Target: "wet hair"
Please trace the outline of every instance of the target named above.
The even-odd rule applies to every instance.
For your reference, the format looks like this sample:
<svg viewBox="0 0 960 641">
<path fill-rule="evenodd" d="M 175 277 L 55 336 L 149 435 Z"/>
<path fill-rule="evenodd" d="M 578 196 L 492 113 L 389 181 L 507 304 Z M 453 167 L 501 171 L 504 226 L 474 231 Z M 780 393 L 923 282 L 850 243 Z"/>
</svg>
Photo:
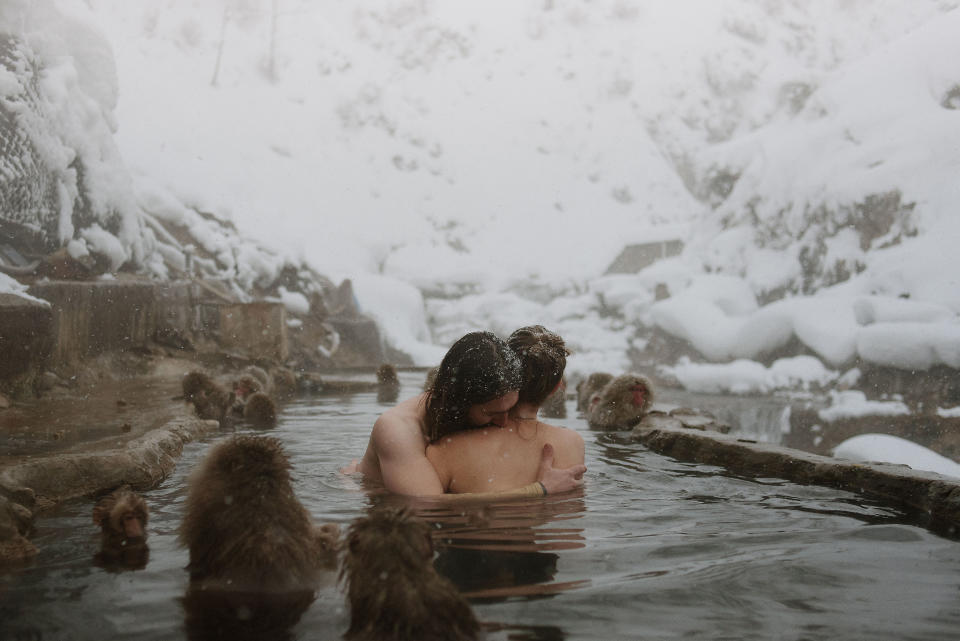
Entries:
<svg viewBox="0 0 960 641">
<path fill-rule="evenodd" d="M 428 442 L 434 442 L 447 434 L 474 427 L 468 424 L 468 414 L 471 406 L 489 402 L 510 392 L 520 390 L 522 375 L 520 361 L 504 340 L 489 332 L 470 332 L 453 344 L 442 360 L 432 386 L 427 390 L 424 426 L 424 434 Z"/>
<path fill-rule="evenodd" d="M 566 358 L 570 353 L 561 337 L 539 324 L 520 328 L 513 332 L 508 340 L 508 344 L 520 360 L 523 373 L 523 383 L 519 392 L 519 402 L 540 406 L 554 390 L 563 377 L 566 364 Z"/>
</svg>

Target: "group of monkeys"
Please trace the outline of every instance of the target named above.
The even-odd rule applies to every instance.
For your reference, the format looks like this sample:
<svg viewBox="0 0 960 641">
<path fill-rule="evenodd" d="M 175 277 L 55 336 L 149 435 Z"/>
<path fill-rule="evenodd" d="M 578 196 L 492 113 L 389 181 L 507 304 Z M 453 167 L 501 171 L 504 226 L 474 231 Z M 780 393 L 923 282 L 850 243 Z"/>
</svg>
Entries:
<svg viewBox="0 0 960 641">
<path fill-rule="evenodd" d="M 481 627 L 469 604 L 450 581 L 438 574 L 433 565 L 434 548 L 430 525 L 406 509 L 376 508 L 352 522 L 343 535 L 338 524 L 316 524 L 294 493 L 291 478 L 291 464 L 279 439 L 262 435 L 236 435 L 216 443 L 190 475 L 184 514 L 179 530 L 179 542 L 189 550 L 189 587 L 184 602 L 188 617 L 207 616 L 220 605 L 229 624 L 244 625 L 247 621 L 234 621 L 236 612 L 258 612 L 271 602 L 291 626 L 309 606 L 323 577 L 335 574 L 345 588 L 351 622 L 344 638 L 363 641 L 403 639 L 470 641 L 478 638 Z M 280 369 L 270 378 L 261 368 L 248 368 L 229 391 L 201 371 L 187 373 L 183 382 L 184 399 L 194 404 L 198 415 L 223 421 L 231 412 L 259 425 L 273 425 L 277 410 L 268 392 L 287 394 L 296 389 L 295 382 Z M 138 568 L 146 567 L 148 509 L 145 500 L 127 485 L 102 498 L 93 509 L 93 520 L 102 530 L 99 563 Z M 649 410 L 653 399 L 651 381 L 638 374 L 613 375 L 595 372 L 577 385 L 577 406 L 593 429 L 630 429 Z M 398 379 L 391 365 L 378 370 L 378 383 Z"/>
<path fill-rule="evenodd" d="M 577 384 L 577 409 L 584 414 L 590 428 L 600 430 L 623 430 L 630 429 L 637 425 L 650 410 L 654 399 L 653 387 L 648 377 L 635 373 L 627 373 L 615 377 L 608 373 L 594 372 Z"/>
<path fill-rule="evenodd" d="M 478 638 L 480 626 L 469 604 L 450 581 L 437 573 L 433 565 L 434 548 L 430 525 L 404 508 L 376 508 L 352 522 L 343 536 L 337 524 L 316 525 L 293 491 L 290 463 L 279 439 L 262 435 L 236 435 L 216 443 L 190 475 L 184 514 L 179 530 L 179 542 L 189 550 L 189 586 L 184 602 L 189 625 L 190 616 L 208 618 L 219 608 L 225 613 L 216 625 L 222 634 L 224 626 L 250 626 L 252 617 L 272 605 L 271 616 L 280 615 L 288 626 L 294 624 L 314 599 L 316 589 L 326 576 L 336 576 L 344 585 L 350 612 L 350 624 L 344 638 L 363 641 L 405 639 L 468 641 Z M 126 485 L 97 502 L 92 516 L 103 532 L 100 556 L 129 557 L 125 552 L 146 549 L 148 509 L 144 499 Z"/>
<path fill-rule="evenodd" d="M 240 418 L 256 427 L 267 428 L 274 426 L 277 418 L 277 407 L 274 397 L 281 399 L 288 398 L 301 391 L 312 394 L 325 393 L 348 393 L 376 391 L 380 402 L 394 402 L 398 397 L 400 385 L 396 367 L 384 362 L 376 371 L 377 382 L 325 379 L 313 374 L 305 374 L 299 378 L 287 367 L 276 367 L 269 372 L 258 366 L 252 365 L 245 368 L 239 377 L 231 381 L 230 390 L 204 371 L 194 370 L 185 375 L 182 382 L 182 400 L 192 404 L 199 418 L 216 420 L 223 426 L 230 426 L 232 422 Z"/>
</svg>

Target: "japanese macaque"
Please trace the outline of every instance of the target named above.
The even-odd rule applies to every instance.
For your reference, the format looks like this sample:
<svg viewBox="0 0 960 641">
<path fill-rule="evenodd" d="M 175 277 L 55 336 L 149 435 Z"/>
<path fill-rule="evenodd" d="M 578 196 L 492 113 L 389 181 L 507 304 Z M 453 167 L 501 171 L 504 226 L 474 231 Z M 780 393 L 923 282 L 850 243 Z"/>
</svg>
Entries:
<svg viewBox="0 0 960 641">
<path fill-rule="evenodd" d="M 377 395 L 378 402 L 392 403 L 396 401 L 399 395 L 400 383 L 396 367 L 392 364 L 384 363 L 379 366 L 376 372 L 376 376 L 378 384 Z"/>
<path fill-rule="evenodd" d="M 244 375 L 251 376 L 260 384 L 260 389 L 256 391 L 262 391 L 267 393 L 271 392 L 272 381 L 270 376 L 263 368 L 253 365 L 249 365 L 243 371 Z"/>
<path fill-rule="evenodd" d="M 244 375 L 233 382 L 233 389 L 238 401 L 242 403 L 246 401 L 247 397 L 255 393 L 261 392 L 263 388 L 260 382 L 252 376 L 248 375 Z"/>
<path fill-rule="evenodd" d="M 399 393 L 399 381 L 395 365 L 385 363 L 380 365 L 376 371 L 376 381 L 349 379 L 334 379 L 322 377 L 313 373 L 306 373 L 302 375 L 299 384 L 299 388 L 306 393 L 313 394 L 335 394 L 339 395 L 356 393 L 373 392 L 382 393 L 391 394 L 395 390 Z"/>
<path fill-rule="evenodd" d="M 180 542 L 189 549 L 189 571 L 192 582 L 201 584 L 204 590 L 222 590 L 252 593 L 312 591 L 324 571 L 335 569 L 339 527 L 333 523 L 318 527 L 294 494 L 290 476 L 291 465 L 279 439 L 262 436 L 235 436 L 214 445 L 190 477 L 184 515 L 179 534 Z"/>
<path fill-rule="evenodd" d="M 296 374 L 290 369 L 286 367 L 276 367 L 271 372 L 272 386 L 276 397 L 282 399 L 290 398 L 296 394 L 298 388 L 298 384 Z"/>
<path fill-rule="evenodd" d="M 432 563 L 434 551 L 429 524 L 404 509 L 381 509 L 354 521 L 346 534 L 340 577 L 345 584 L 351 619 L 345 638 L 351 641 L 397 641 L 415 639 L 419 641 L 464 641 L 477 639 L 480 627 L 468 603 L 451 582 L 437 573 Z"/>
<path fill-rule="evenodd" d="M 579 382 L 576 387 L 577 397 L 577 410 L 584 413 L 587 411 L 591 397 L 614 378 L 612 374 L 601 372 L 595 372 L 590 374 L 587 378 Z"/>
<path fill-rule="evenodd" d="M 255 426 L 263 428 L 272 427 L 276 424 L 277 414 L 276 405 L 271 397 L 261 392 L 257 392 L 249 396 L 243 406 L 242 414 L 244 419 Z"/>
<path fill-rule="evenodd" d="M 193 370 L 184 375 L 181 384 L 183 394 L 182 398 L 187 402 L 193 402 L 198 395 L 203 393 L 215 384 L 210 376 L 204 372 L 197 370 Z"/>
<path fill-rule="evenodd" d="M 563 377 L 556 390 L 548 396 L 540 407 L 539 413 L 543 416 L 549 418 L 566 418 L 567 414 L 566 409 L 566 386 L 567 388 L 566 378 Z"/>
<path fill-rule="evenodd" d="M 653 401 L 653 392 L 652 385 L 646 377 L 638 374 L 625 374 L 616 377 L 591 397 L 586 413 L 588 425 L 593 429 L 610 430 L 628 430 L 638 423 L 648 411 Z"/>
<path fill-rule="evenodd" d="M 224 387 L 215 381 L 207 374 L 198 370 L 194 370 L 185 375 L 182 382 L 183 397 L 185 401 L 192 403 L 198 416 L 203 419 L 216 420 L 223 424 L 235 402 L 236 398 L 235 393 L 227 391 Z"/>
<path fill-rule="evenodd" d="M 149 551 L 146 544 L 147 534 L 146 528 L 149 515 L 149 511 L 145 500 L 128 486 L 124 485 L 99 500 L 93 509 L 93 522 L 101 528 L 101 548 L 95 559 L 96 564 L 111 569 L 139 569 L 145 567 L 149 556 Z"/>
<path fill-rule="evenodd" d="M 432 367 L 427 373 L 423 388 L 423 391 L 428 391 L 432 389 L 439 367 Z"/>
</svg>

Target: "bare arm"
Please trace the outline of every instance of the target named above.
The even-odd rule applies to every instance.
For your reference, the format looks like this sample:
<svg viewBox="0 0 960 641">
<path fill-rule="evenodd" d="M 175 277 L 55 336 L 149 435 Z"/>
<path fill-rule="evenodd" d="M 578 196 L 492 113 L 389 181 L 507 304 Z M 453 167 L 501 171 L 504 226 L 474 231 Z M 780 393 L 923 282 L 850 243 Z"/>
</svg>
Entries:
<svg viewBox="0 0 960 641">
<path fill-rule="evenodd" d="M 378 459 L 383 482 L 387 490 L 394 493 L 413 496 L 428 496 L 442 494 L 444 490 L 436 471 L 425 456 L 424 441 L 418 430 L 413 430 L 383 415 L 374 425 L 372 439 Z"/>
</svg>

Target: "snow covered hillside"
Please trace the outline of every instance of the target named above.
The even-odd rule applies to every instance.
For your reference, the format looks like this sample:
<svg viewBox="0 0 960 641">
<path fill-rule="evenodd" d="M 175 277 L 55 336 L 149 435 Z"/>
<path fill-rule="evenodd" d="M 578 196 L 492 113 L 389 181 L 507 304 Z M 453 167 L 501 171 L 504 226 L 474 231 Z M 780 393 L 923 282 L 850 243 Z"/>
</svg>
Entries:
<svg viewBox="0 0 960 641">
<path fill-rule="evenodd" d="M 431 1 L 185 0 L 139 3 L 122 0 L 7 0 L 0 10 L 0 30 L 27 44 L 44 66 L 37 94 L 54 129 L 43 146 L 61 189 L 53 230 L 77 252 L 100 252 L 160 277 L 185 258 L 156 223 L 174 221 L 196 230 L 216 266 L 250 283 L 300 260 L 336 280 L 351 277 L 361 306 L 383 326 L 390 342 L 426 366 L 461 332 L 480 327 L 506 333 L 523 324 L 542 323 L 566 336 L 572 347 L 571 373 L 628 369 L 658 331 L 692 345 L 694 359 L 667 358 L 663 371 L 689 386 L 726 379 L 726 391 L 760 391 L 836 380 L 858 361 L 909 368 L 960 367 L 960 261 L 954 248 L 960 237 L 960 8 L 949 0 L 687 0 L 671 3 L 642 0 Z M 669 237 L 684 240 L 684 252 L 633 274 L 603 274 L 624 246 Z M 8 70 L 0 76 L 0 95 L 13 104 L 24 89 Z M 240 238 L 207 228 L 200 210 L 236 224 Z M 76 225 L 70 205 L 82 200 L 91 212 Z M 91 170 L 78 181 L 71 151 Z M 714 374 L 696 360 L 733 364 Z"/>
</svg>

